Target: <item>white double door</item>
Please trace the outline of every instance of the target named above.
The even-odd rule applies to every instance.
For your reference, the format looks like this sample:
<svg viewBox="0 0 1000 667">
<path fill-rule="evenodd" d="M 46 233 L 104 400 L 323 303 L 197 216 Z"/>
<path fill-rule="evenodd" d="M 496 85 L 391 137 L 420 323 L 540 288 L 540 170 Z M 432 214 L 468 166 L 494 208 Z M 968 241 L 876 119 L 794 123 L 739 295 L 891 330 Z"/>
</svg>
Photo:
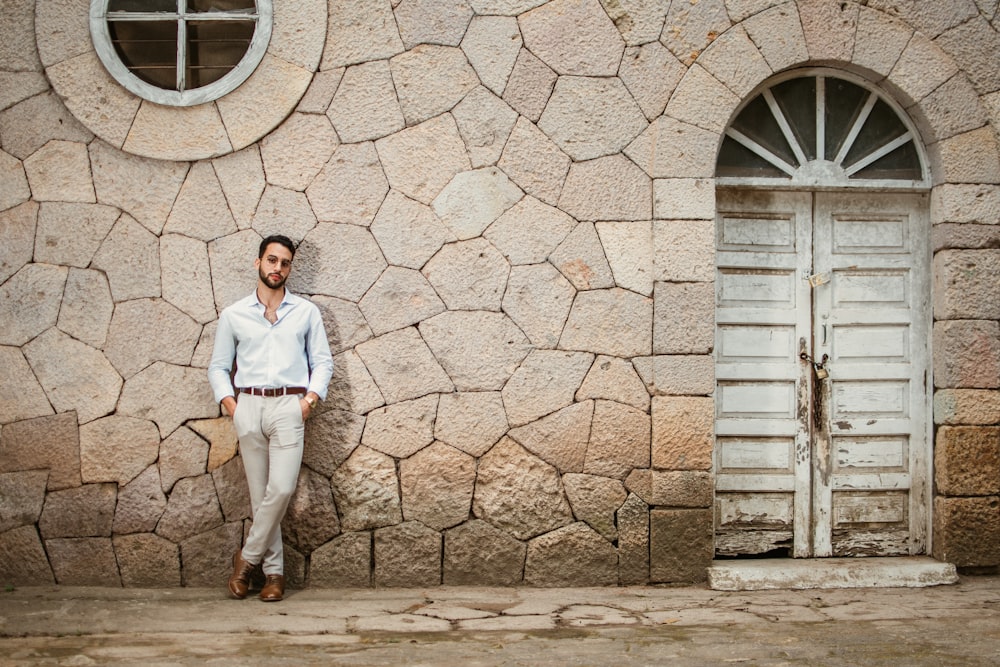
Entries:
<svg viewBox="0 0 1000 667">
<path fill-rule="evenodd" d="M 930 470 L 929 259 L 926 195 L 719 190 L 717 232 L 715 515 L 717 555 L 781 553 L 798 557 L 905 555 L 927 552 Z"/>
</svg>

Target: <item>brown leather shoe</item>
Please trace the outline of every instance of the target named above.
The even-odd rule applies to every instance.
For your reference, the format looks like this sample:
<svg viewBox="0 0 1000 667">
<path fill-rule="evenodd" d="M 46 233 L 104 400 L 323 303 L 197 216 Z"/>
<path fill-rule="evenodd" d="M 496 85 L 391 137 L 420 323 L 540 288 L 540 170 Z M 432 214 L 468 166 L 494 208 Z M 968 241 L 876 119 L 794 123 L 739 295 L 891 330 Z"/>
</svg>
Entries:
<svg viewBox="0 0 1000 667">
<path fill-rule="evenodd" d="M 238 549 L 233 556 L 233 572 L 228 582 L 230 596 L 235 599 L 244 599 L 248 593 L 250 576 L 255 566 L 247 561 L 242 556 L 241 549 Z"/>
<path fill-rule="evenodd" d="M 266 581 L 260 593 L 260 599 L 265 602 L 272 601 L 282 601 L 285 587 L 285 577 L 282 575 L 270 574 L 266 576 Z"/>
</svg>

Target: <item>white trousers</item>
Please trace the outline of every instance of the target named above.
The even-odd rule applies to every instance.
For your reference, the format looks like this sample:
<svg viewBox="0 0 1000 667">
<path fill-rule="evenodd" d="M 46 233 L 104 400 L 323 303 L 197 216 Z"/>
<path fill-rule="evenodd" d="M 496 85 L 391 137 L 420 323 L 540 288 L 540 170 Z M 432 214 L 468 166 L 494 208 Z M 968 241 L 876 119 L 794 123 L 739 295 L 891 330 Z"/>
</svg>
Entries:
<svg viewBox="0 0 1000 667">
<path fill-rule="evenodd" d="M 298 396 L 264 397 L 241 393 L 238 397 L 233 422 L 238 438 L 250 495 L 253 522 L 242 551 L 243 559 L 254 564 L 261 563 L 264 574 L 283 574 L 283 549 L 280 525 L 296 487 L 302 459 L 304 438 L 304 423 Z"/>
</svg>

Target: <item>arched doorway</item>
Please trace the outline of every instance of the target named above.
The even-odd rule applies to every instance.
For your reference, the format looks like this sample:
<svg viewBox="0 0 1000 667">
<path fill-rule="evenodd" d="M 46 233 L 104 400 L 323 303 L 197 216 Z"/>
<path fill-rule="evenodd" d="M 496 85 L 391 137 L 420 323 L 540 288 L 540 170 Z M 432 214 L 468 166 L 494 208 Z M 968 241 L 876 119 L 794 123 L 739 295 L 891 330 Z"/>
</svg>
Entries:
<svg viewBox="0 0 1000 667">
<path fill-rule="evenodd" d="M 926 159 L 912 124 L 892 101 L 866 81 L 838 70 L 812 69 L 787 73 L 770 81 L 740 107 L 726 131 L 717 164 L 715 523 L 717 556 L 783 555 L 799 557 L 912 555 L 927 553 L 930 494 L 930 263 Z"/>
</svg>

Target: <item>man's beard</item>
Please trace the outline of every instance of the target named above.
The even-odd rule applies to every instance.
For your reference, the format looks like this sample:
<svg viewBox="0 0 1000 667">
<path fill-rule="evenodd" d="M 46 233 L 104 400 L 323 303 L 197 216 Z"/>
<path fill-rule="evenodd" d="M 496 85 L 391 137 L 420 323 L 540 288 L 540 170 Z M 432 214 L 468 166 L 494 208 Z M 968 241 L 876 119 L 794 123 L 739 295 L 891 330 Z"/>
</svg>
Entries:
<svg viewBox="0 0 1000 667">
<path fill-rule="evenodd" d="M 275 282 L 263 269 L 259 269 L 259 276 L 261 281 L 267 286 L 272 289 L 279 289 L 283 286 L 287 278 L 286 276 L 282 276 Z"/>
</svg>

